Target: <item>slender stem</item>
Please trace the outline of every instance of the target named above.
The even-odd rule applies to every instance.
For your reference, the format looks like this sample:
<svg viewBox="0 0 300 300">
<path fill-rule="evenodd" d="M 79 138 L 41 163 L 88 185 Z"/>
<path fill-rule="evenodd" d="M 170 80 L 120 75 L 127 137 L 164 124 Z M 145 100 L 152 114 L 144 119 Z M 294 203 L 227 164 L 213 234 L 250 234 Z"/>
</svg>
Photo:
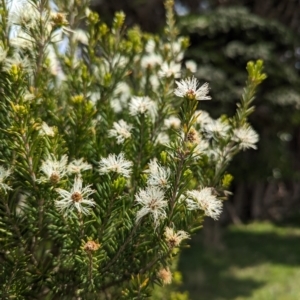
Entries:
<svg viewBox="0 0 300 300">
<path fill-rule="evenodd" d="M 93 263 L 92 256 L 91 252 L 88 252 L 89 264 L 88 273 L 88 277 L 90 282 L 93 282 Z"/>
<path fill-rule="evenodd" d="M 115 256 L 113 257 L 107 265 L 102 268 L 102 272 L 104 272 L 108 270 L 117 260 L 120 256 L 121 254 L 124 250 L 128 243 L 130 242 L 138 227 L 139 223 L 136 223 L 131 232 L 128 236 L 127 238 L 123 244 L 119 249 Z"/>
</svg>

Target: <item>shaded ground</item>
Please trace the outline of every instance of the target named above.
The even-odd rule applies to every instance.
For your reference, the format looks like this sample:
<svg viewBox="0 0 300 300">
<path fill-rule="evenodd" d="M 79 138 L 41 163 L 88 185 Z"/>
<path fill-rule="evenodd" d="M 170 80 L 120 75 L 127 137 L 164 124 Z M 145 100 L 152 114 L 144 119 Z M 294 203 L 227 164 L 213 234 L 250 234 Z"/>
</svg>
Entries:
<svg viewBox="0 0 300 300">
<path fill-rule="evenodd" d="M 238 226 L 232 226 L 224 230 L 223 239 L 225 249 L 221 251 L 206 249 L 201 244 L 201 237 L 197 237 L 191 241 L 191 247 L 184 250 L 181 256 L 179 264 L 179 269 L 182 273 L 184 283 L 183 288 L 189 291 L 191 300 L 296 300 L 300 300 L 300 217 L 298 220 L 298 228 L 292 224 L 278 225 L 274 225 L 270 223 L 256 223 L 248 225 Z"/>
</svg>

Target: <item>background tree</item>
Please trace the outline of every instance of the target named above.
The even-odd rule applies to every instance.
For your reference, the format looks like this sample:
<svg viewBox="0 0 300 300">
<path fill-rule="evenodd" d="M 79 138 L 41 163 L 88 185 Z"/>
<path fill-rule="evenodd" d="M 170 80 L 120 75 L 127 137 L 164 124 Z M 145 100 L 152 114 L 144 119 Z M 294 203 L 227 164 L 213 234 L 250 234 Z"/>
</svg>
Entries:
<svg viewBox="0 0 300 300">
<path fill-rule="evenodd" d="M 269 0 L 265 1 L 255 0 L 177 0 L 175 2 L 178 10 L 187 14 L 191 12 L 194 13 L 202 13 L 206 11 L 214 10 L 219 7 L 229 7 L 234 6 L 247 7 L 250 12 L 268 20 L 277 20 L 297 32 L 299 32 L 300 20 L 300 8 L 298 0 Z M 125 11 L 128 16 L 127 24 L 138 24 L 144 29 L 152 32 L 161 29 L 165 19 L 163 0 L 154 0 L 150 1 L 144 0 L 92 0 L 92 7 L 97 11 L 103 13 L 104 18 L 111 20 L 115 11 L 121 10 Z"/>
<path fill-rule="evenodd" d="M 299 198 L 299 187 L 295 180 L 299 178 L 299 125 L 300 81 L 298 72 L 299 64 L 299 38 L 294 32 L 277 22 L 264 19 L 250 13 L 246 8 L 238 7 L 222 7 L 203 15 L 187 16 L 181 21 L 183 33 L 188 34 L 191 40 L 191 45 L 185 59 L 192 59 L 200 63 L 196 76 L 204 81 L 213 82 L 213 90 L 222 96 L 217 105 L 212 106 L 206 102 L 212 114 L 222 112 L 230 115 L 234 107 L 233 102 L 242 87 L 243 78 L 242 71 L 246 60 L 260 57 L 266 61 L 266 68 L 269 75 L 265 85 L 260 91 L 260 96 L 255 104 L 257 108 L 252 120 L 260 135 L 259 150 L 241 154 L 232 171 L 236 180 L 234 202 L 235 208 L 229 204 L 228 208 L 234 220 L 252 218 L 269 217 L 277 219 L 296 205 Z"/>
<path fill-rule="evenodd" d="M 263 58 L 266 62 L 267 72 L 269 76 L 265 85 L 261 88 L 259 102 L 255 102 L 257 109 L 252 118 L 256 128 L 260 134 L 260 144 L 257 152 L 241 154 L 233 171 L 236 183 L 234 187 L 235 195 L 232 203 L 228 202 L 228 211 L 233 221 L 238 223 L 241 219 L 262 218 L 279 219 L 298 205 L 300 187 L 297 182 L 300 167 L 299 136 L 299 76 L 300 62 L 299 21 L 300 7 L 297 1 L 281 1 L 271 0 L 262 2 L 257 0 L 250 1 L 222 0 L 184 0 L 176 1 L 178 14 L 187 14 L 181 20 L 183 34 L 190 36 L 191 45 L 185 59 L 194 59 L 198 64 L 197 77 L 204 81 L 213 82 L 213 90 L 218 96 L 218 106 L 206 107 L 213 113 L 222 112 L 230 115 L 234 108 L 233 104 L 239 94 L 245 79 L 243 73 L 245 62 L 250 59 Z M 141 27 L 151 31 L 159 31 L 163 22 L 162 1 L 94 1 L 94 8 L 99 11 L 112 12 L 116 9 L 123 9 L 129 12 L 130 18 L 130 23 L 138 23 Z M 146 7 L 150 13 L 146 17 L 141 13 Z M 251 161 L 251 171 L 248 167 Z M 109 18 L 109 12 L 105 15 Z"/>
</svg>

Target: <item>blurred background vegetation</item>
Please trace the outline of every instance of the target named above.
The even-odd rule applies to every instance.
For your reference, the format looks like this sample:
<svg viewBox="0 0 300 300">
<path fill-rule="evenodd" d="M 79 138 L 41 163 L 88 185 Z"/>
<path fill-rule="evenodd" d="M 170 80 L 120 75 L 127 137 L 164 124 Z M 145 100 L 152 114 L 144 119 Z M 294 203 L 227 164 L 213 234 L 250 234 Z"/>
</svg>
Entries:
<svg viewBox="0 0 300 300">
<path fill-rule="evenodd" d="M 255 102 L 256 110 L 250 120 L 260 137 L 258 149 L 240 154 L 232 163 L 230 172 L 235 177 L 231 188 L 233 195 L 225 204 L 225 210 L 219 223 L 207 220 L 203 231 L 191 241 L 191 248 L 184 251 L 180 259 L 179 268 L 182 273 L 183 285 L 182 290 L 187 289 L 191 299 L 215 300 L 228 299 L 268 299 L 296 300 L 300 299 L 300 288 L 297 283 L 300 273 L 300 228 L 299 224 L 300 214 L 300 47 L 300 0 L 182 0 L 176 2 L 175 8 L 181 34 L 190 37 L 190 46 L 186 54 L 185 60 L 194 60 L 198 66 L 196 76 L 202 83 L 206 81 L 210 83 L 213 100 L 201 104 L 201 108 L 207 110 L 215 117 L 221 114 L 232 115 L 238 98 L 246 78 L 245 63 L 250 60 L 264 59 L 268 78 L 261 87 Z M 139 25 L 143 30 L 159 34 L 162 29 L 165 19 L 163 0 L 93 0 L 92 9 L 98 11 L 102 19 L 110 23 L 115 11 L 123 10 L 127 16 L 127 26 Z M 187 300 L 187 294 L 173 293 L 180 285 L 181 279 L 178 273 L 173 287 L 157 294 L 156 299 Z"/>
</svg>

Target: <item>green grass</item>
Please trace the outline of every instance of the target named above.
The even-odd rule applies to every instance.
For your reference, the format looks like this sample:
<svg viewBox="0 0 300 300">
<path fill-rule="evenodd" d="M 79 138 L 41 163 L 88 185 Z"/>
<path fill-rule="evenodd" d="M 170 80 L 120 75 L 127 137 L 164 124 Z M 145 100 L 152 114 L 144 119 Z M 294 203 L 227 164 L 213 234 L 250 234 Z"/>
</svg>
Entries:
<svg viewBox="0 0 300 300">
<path fill-rule="evenodd" d="M 191 241 L 191 247 L 183 250 L 179 264 L 179 269 L 182 273 L 183 279 L 183 289 L 188 290 L 190 295 L 191 300 L 285 300 L 300 300 L 300 227 L 289 225 L 276 225 L 269 223 L 254 223 L 249 225 L 235 226 L 231 226 L 224 230 L 223 235 L 224 250 L 219 251 L 204 248 L 199 241 L 199 237 Z"/>
</svg>

